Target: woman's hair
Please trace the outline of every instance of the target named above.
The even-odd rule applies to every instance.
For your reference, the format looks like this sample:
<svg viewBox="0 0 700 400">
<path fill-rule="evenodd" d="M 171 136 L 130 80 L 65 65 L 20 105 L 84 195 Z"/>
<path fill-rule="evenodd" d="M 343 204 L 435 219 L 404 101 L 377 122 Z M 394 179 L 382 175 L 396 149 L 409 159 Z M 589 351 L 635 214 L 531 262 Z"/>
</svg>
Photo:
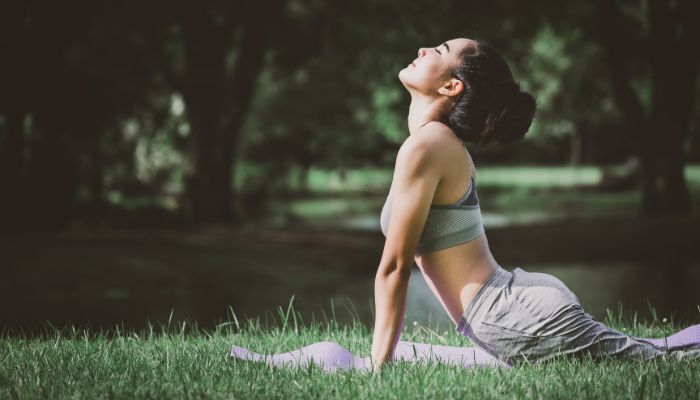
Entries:
<svg viewBox="0 0 700 400">
<path fill-rule="evenodd" d="M 458 136 L 467 141 L 474 141 L 482 143 L 488 143 L 494 140 L 504 144 L 524 137 L 532 122 L 536 107 L 535 100 L 530 94 L 520 90 L 520 86 L 514 81 L 510 70 L 503 59 L 490 45 L 483 41 L 475 41 L 476 45 L 467 45 L 458 56 L 458 62 L 449 72 L 464 83 L 464 88 L 455 100 L 454 106 L 443 118 L 445 123 L 453 129 Z"/>
</svg>

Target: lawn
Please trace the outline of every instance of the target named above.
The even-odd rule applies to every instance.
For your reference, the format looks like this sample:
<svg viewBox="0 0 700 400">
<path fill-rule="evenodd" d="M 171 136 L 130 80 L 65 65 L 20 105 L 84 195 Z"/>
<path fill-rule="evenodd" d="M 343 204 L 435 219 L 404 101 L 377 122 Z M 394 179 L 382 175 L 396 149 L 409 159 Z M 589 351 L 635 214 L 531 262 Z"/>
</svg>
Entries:
<svg viewBox="0 0 700 400">
<path fill-rule="evenodd" d="M 206 329 L 196 327 L 218 317 L 229 303 L 254 315 L 264 314 L 259 308 L 282 303 L 290 292 L 299 293 L 298 302 L 305 314 L 343 294 L 371 301 L 371 281 L 383 240 L 377 231 L 334 231 L 321 224 L 321 230 L 237 230 L 212 237 L 198 232 L 165 234 L 126 232 L 119 236 L 90 233 L 51 237 L 12 238 L 0 244 L 7 278 L 0 281 L 2 321 L 33 323 L 38 319 L 51 317 L 60 328 L 48 328 L 43 335 L 0 331 L 0 398 L 14 398 L 520 398 L 700 398 L 700 361 L 559 360 L 541 365 L 524 365 L 508 370 L 481 368 L 466 369 L 447 365 L 390 365 L 381 376 L 355 372 L 327 374 L 317 369 L 286 369 L 233 360 L 228 356 L 232 343 L 262 354 L 286 352 L 320 341 L 335 341 L 357 355 L 368 356 L 371 345 L 371 328 L 358 319 L 344 318 L 343 311 L 304 321 L 300 314 L 277 311 L 279 321 L 237 318 Z M 676 221 L 642 221 L 636 217 L 638 198 L 636 192 L 606 193 L 576 190 L 576 186 L 596 183 L 599 173 L 595 167 L 492 167 L 479 169 L 479 192 L 484 214 L 500 214 L 512 224 L 486 226 L 495 257 L 505 266 L 547 264 L 582 265 L 580 274 L 589 277 L 597 264 L 628 262 L 632 265 L 647 263 L 669 277 L 640 272 L 629 278 L 627 298 L 646 296 L 644 285 L 668 286 L 679 304 L 697 304 L 694 275 L 683 272 L 696 265 L 700 190 L 700 166 L 687 167 L 686 176 L 694 201 L 694 217 Z M 344 214 L 376 220 L 392 175 L 388 170 L 353 170 L 344 182 L 331 173 L 311 172 L 308 198 L 291 198 L 289 213 L 301 220 L 340 220 Z M 663 337 L 688 326 L 655 314 L 648 320 L 622 314 L 622 309 L 608 313 L 604 322 L 614 328 L 641 337 Z M 471 345 L 467 338 L 457 335 L 454 330 L 408 323 L 401 340 L 457 346 Z M 526 226 L 526 213 L 582 218 L 574 221 Z M 124 321 L 119 329 L 85 330 L 80 322 L 90 321 L 108 326 L 115 320 Z M 605 286 L 594 286 L 596 298 L 605 298 Z M 164 323 L 140 329 L 150 317 Z M 76 327 L 64 327 L 63 321 L 76 322 Z M 167 310 L 176 310 L 169 323 Z M 692 323 L 700 323 L 697 312 Z"/>
<path fill-rule="evenodd" d="M 574 218 L 592 219 L 623 218 L 635 219 L 639 217 L 640 201 L 639 190 L 603 191 L 594 189 L 601 177 L 601 169 L 597 166 L 545 166 L 537 165 L 497 166 L 487 165 L 482 167 L 477 166 L 477 189 L 485 225 L 491 227 L 558 221 Z M 384 168 L 360 168 L 347 171 L 343 179 L 339 171 L 312 169 L 309 174 L 308 192 L 296 195 L 292 193 L 272 199 L 263 222 L 284 226 L 295 226 L 353 228 L 378 229 L 377 219 L 391 184 L 393 170 Z M 685 172 L 686 180 L 691 199 L 694 216 L 700 216 L 700 165 L 687 165 Z M 623 167 L 618 165 L 610 168 L 618 174 Z"/>
<path fill-rule="evenodd" d="M 509 370 L 481 367 L 468 369 L 436 363 L 390 365 L 380 374 L 374 375 L 357 371 L 325 373 L 318 368 L 275 368 L 261 364 L 230 359 L 228 355 L 232 343 L 263 354 L 285 352 L 319 341 L 337 342 L 357 355 L 367 356 L 371 345 L 371 329 L 357 321 L 349 325 L 340 325 L 332 319 L 304 321 L 279 308 L 279 322 L 274 327 L 264 326 L 258 318 L 245 321 L 234 318 L 212 330 L 202 330 L 185 323 L 159 326 L 138 332 L 126 332 L 120 329 L 98 332 L 70 329 L 59 330 L 48 328 L 42 336 L 30 338 L 5 333 L 0 339 L 0 398 L 331 398 L 654 398 L 700 398 L 700 360 L 684 360 L 626 361 L 609 358 L 601 360 L 561 360 L 539 365 L 520 365 Z M 640 321 L 609 313 L 604 322 L 613 327 L 641 337 L 665 336 L 683 328 L 672 321 Z M 450 330 L 447 335 L 419 326 L 405 327 L 401 340 L 457 346 L 470 345 L 469 340 Z"/>
</svg>

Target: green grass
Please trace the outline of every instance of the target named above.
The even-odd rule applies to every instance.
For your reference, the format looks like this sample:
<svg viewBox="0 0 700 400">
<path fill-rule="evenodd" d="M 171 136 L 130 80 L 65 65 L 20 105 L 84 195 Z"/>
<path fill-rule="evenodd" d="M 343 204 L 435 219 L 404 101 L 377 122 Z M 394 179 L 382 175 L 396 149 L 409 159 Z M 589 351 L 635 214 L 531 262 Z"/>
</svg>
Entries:
<svg viewBox="0 0 700 400">
<path fill-rule="evenodd" d="M 596 184 L 601 176 L 601 167 L 596 165 L 571 166 L 553 165 L 489 165 L 481 166 L 477 165 L 477 179 L 479 187 L 496 187 L 561 188 Z M 392 178 L 393 168 L 360 168 L 348 170 L 343 181 L 338 170 L 328 170 L 312 168 L 309 172 L 308 188 L 312 192 L 333 192 L 366 191 L 375 189 L 387 190 Z M 689 186 L 700 186 L 700 165 L 691 164 L 685 167 L 685 177 Z M 621 173 L 623 165 L 616 165 L 611 167 L 614 173 Z"/>
<path fill-rule="evenodd" d="M 535 223 L 572 218 L 638 218 L 641 202 L 639 189 L 615 192 L 595 190 L 594 186 L 599 182 L 602 174 L 601 167 L 596 165 L 569 166 L 565 165 L 486 165 L 477 165 L 477 186 L 483 213 L 488 215 L 486 222 L 488 226 Z M 370 220 L 378 215 L 390 187 L 393 173 L 393 167 L 362 167 L 348 170 L 343 174 L 337 169 L 310 168 L 305 190 L 301 190 L 295 176 L 295 168 L 289 169 L 289 176 L 283 178 L 282 191 L 271 194 L 260 218 L 251 220 L 251 224 L 284 227 L 302 225 L 319 228 L 353 228 L 376 229 L 376 224 Z M 110 201 L 124 208 L 148 210 L 143 215 L 136 217 L 136 221 L 158 223 L 174 217 L 168 213 L 176 206 L 172 198 L 140 198 L 122 198 L 116 193 Z M 685 175 L 694 215 L 700 215 L 700 165 L 692 164 L 685 167 Z M 255 172 L 248 167 L 242 167 L 236 171 L 241 176 Z M 624 165 L 613 165 L 610 169 L 615 173 L 623 173 Z M 246 188 L 245 183 L 236 183 L 236 187 L 243 192 Z"/>
<path fill-rule="evenodd" d="M 496 166 L 487 165 L 482 167 L 477 166 L 477 185 L 481 208 L 487 227 L 547 222 L 569 219 L 624 218 L 635 219 L 639 217 L 641 198 L 639 190 L 605 191 L 593 189 L 602 176 L 600 166 L 542 166 L 538 165 Z M 281 226 L 296 226 L 300 224 L 312 227 L 353 227 L 359 225 L 369 229 L 376 229 L 376 224 L 372 219 L 378 217 L 391 184 L 393 170 L 385 168 L 360 168 L 346 171 L 345 179 L 341 179 L 340 171 L 311 169 L 309 173 L 308 192 L 296 197 L 279 196 L 271 200 L 272 205 L 266 215 Z M 694 215 L 700 215 L 700 165 L 687 165 L 685 172 L 687 185 L 690 192 Z M 614 172 L 619 173 L 624 166 L 612 166 Z"/>
<path fill-rule="evenodd" d="M 340 325 L 333 319 L 303 321 L 296 311 L 284 312 L 280 307 L 278 324 L 262 326 L 259 319 L 244 321 L 233 319 L 208 332 L 183 323 L 178 326 L 165 325 L 139 332 L 112 331 L 95 333 L 72 329 L 49 329 L 40 337 L 20 337 L 6 333 L 0 337 L 0 398 L 344 398 L 696 398 L 700 398 L 700 361 L 657 360 L 646 362 L 616 360 L 608 358 L 595 362 L 585 359 L 559 360 L 539 365 L 521 365 L 512 369 L 464 368 L 434 363 L 420 365 L 402 364 L 389 365 L 379 376 L 356 371 L 327 374 L 316 368 L 275 368 L 260 364 L 229 359 L 230 345 L 235 344 L 265 354 L 284 352 L 316 342 L 329 340 L 339 343 L 355 354 L 367 356 L 371 345 L 371 330 L 357 321 L 349 325 Z M 610 312 L 604 322 L 613 327 L 643 337 L 668 335 L 682 328 L 672 321 L 641 321 Z M 470 345 L 469 340 L 451 331 L 447 335 L 419 326 L 404 329 L 401 340 L 459 346 Z"/>
</svg>

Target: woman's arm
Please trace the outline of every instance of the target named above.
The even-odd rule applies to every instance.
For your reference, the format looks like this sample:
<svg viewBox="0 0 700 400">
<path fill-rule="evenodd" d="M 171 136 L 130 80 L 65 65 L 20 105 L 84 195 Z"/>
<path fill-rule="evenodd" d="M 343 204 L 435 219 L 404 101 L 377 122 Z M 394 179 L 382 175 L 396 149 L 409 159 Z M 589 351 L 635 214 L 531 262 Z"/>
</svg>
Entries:
<svg viewBox="0 0 700 400">
<path fill-rule="evenodd" d="M 375 280 L 375 306 L 376 314 L 371 354 L 374 368 L 391 360 L 396 344 L 399 339 L 405 312 L 407 288 L 417 246 L 438 184 L 441 178 L 441 153 L 437 130 L 443 129 L 439 125 L 430 123 L 422 128 L 415 134 L 406 139 L 398 152 L 392 185 L 391 211 L 385 244 Z"/>
<path fill-rule="evenodd" d="M 393 358 L 393 353 L 400 336 L 404 323 L 406 304 L 407 287 L 410 275 L 410 268 L 397 269 L 389 273 L 378 272 L 375 279 L 375 304 L 376 314 L 372 346 L 371 354 L 373 370 Z"/>
</svg>

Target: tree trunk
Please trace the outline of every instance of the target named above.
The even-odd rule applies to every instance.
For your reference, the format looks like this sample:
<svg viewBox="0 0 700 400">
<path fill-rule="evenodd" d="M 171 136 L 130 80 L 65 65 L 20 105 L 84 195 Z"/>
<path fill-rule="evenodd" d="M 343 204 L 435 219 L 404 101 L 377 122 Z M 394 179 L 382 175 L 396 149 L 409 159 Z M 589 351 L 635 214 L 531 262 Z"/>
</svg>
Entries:
<svg viewBox="0 0 700 400">
<path fill-rule="evenodd" d="M 652 105 L 649 113 L 645 112 L 637 95 L 631 88 L 625 37 L 626 21 L 615 3 L 608 0 L 598 0 L 595 18 L 598 38 L 606 53 L 611 74 L 614 98 L 623 115 L 641 163 L 640 185 L 642 198 L 640 211 L 644 215 L 685 215 L 691 212 L 690 200 L 684 175 L 685 158 L 683 147 L 694 109 L 694 91 L 697 72 L 700 36 L 700 30 L 692 19 L 700 10 L 696 0 L 680 0 L 674 3 L 667 0 L 651 0 L 649 9 L 650 31 L 648 48 L 652 73 Z"/>
<path fill-rule="evenodd" d="M 21 220 L 21 207 L 24 190 L 22 175 L 23 175 L 24 133 L 24 119 L 25 113 L 20 111 L 16 111 L 7 113 L 5 137 L 0 146 L 0 187 L 3 193 L 0 197 L 0 229 L 9 231 L 14 230 Z"/>
<path fill-rule="evenodd" d="M 688 215 L 691 211 L 691 204 L 684 174 L 684 168 L 685 164 L 682 140 L 674 140 L 668 139 L 666 143 L 661 143 L 657 147 L 647 146 L 641 158 L 641 172 L 640 181 L 642 192 L 641 214 L 649 216 L 670 215 Z"/>
<path fill-rule="evenodd" d="M 91 194 L 89 210 L 89 217 L 92 223 L 93 222 L 97 221 L 100 217 L 105 215 L 106 206 L 104 184 L 104 163 L 103 154 L 99 145 L 99 141 L 92 143 L 89 156 L 89 169 L 87 179 L 88 186 Z"/>
<path fill-rule="evenodd" d="M 669 141 L 665 154 L 666 156 L 663 165 L 662 173 L 664 214 L 669 215 L 689 215 L 691 212 L 691 204 L 684 174 L 685 160 L 685 155 L 683 149 L 684 142 L 682 137 L 680 140 Z"/>
<path fill-rule="evenodd" d="M 571 146 L 570 165 L 577 166 L 583 163 L 583 135 L 579 132 L 575 132 L 571 138 Z"/>
<path fill-rule="evenodd" d="M 641 207 L 640 211 L 642 215 L 653 216 L 660 215 L 663 207 L 661 183 L 659 179 L 659 172 L 661 169 L 659 163 L 659 155 L 653 147 L 644 145 L 640 155 L 640 174 L 639 178 L 641 191 Z"/>
<path fill-rule="evenodd" d="M 207 124 L 193 124 L 193 133 L 187 155 L 186 180 L 186 214 L 190 222 L 194 224 L 227 223 L 232 222 L 231 205 L 231 182 L 232 148 L 224 148 L 222 141 L 212 127 Z M 213 114 L 212 118 L 219 117 Z"/>
<path fill-rule="evenodd" d="M 188 116 L 192 127 L 185 169 L 185 193 L 184 206 L 187 219 L 195 225 L 233 222 L 232 207 L 234 200 L 232 176 L 240 129 L 253 97 L 256 80 L 263 66 L 268 34 L 281 10 L 277 1 L 262 1 L 245 10 L 239 9 L 230 11 L 239 13 L 223 24 L 214 20 L 204 7 L 198 7 L 187 10 L 181 15 L 185 50 L 185 71 L 183 92 Z M 232 69 L 227 67 L 234 32 L 238 33 L 238 44 L 235 49 L 237 61 Z"/>
<path fill-rule="evenodd" d="M 658 197 L 661 201 L 656 210 L 647 209 L 649 213 L 668 215 L 687 215 L 691 212 L 690 200 L 684 175 L 685 156 L 683 149 L 693 112 L 697 63 L 700 43 L 699 30 L 691 26 L 697 24 L 681 13 L 699 11 L 696 0 L 683 0 L 677 3 L 669 0 L 651 0 L 649 4 L 650 38 L 650 48 L 655 49 L 650 55 L 650 62 L 652 69 L 652 103 L 651 118 L 654 136 L 644 142 L 648 152 L 658 152 L 658 161 L 656 165 Z"/>
</svg>

